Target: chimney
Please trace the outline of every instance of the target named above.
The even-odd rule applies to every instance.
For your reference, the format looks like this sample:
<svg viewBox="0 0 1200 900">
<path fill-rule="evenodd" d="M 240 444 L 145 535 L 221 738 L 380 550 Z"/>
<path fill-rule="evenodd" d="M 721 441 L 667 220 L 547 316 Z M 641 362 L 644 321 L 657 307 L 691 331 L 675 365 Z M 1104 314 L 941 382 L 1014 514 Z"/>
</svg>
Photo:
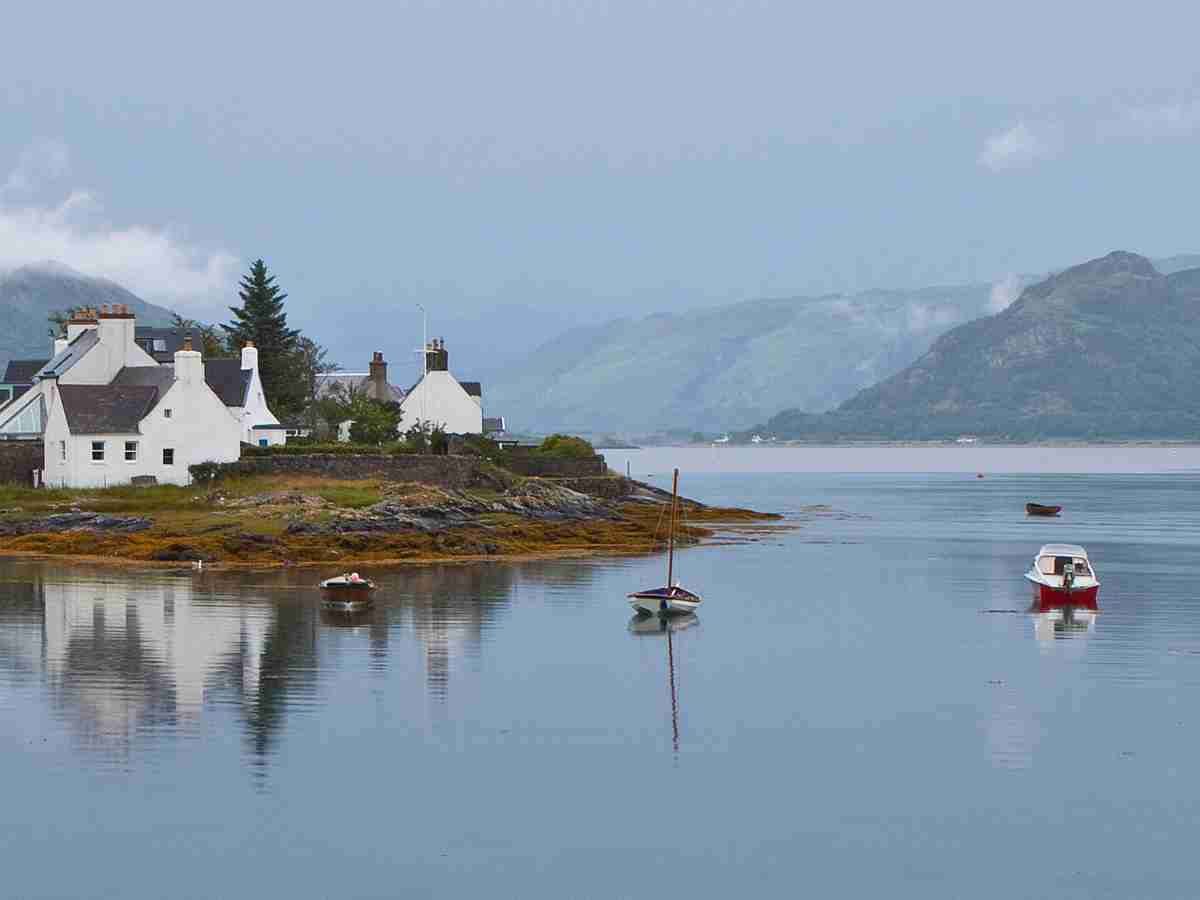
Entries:
<svg viewBox="0 0 1200 900">
<path fill-rule="evenodd" d="M 371 398 L 381 402 L 388 402 L 391 398 L 387 378 L 387 364 L 381 352 L 375 351 L 369 366 L 369 384 L 368 393 Z"/>
<path fill-rule="evenodd" d="M 111 307 L 107 305 L 102 306 L 97 317 L 100 342 L 106 348 L 109 358 L 115 366 L 114 372 L 140 356 L 134 353 L 135 344 L 135 316 L 124 310 L 128 308 L 114 303 Z"/>
<path fill-rule="evenodd" d="M 258 350 L 253 341 L 247 340 L 244 345 L 241 352 L 241 367 L 242 371 L 251 370 L 257 373 L 259 362 Z"/>
<path fill-rule="evenodd" d="M 444 341 L 435 338 L 430 344 L 426 351 L 427 361 L 427 368 L 429 372 L 438 371 L 448 371 L 448 354 L 444 347 Z"/>
<path fill-rule="evenodd" d="M 185 338 L 182 348 L 174 354 L 175 379 L 186 386 L 193 387 L 203 383 L 204 376 L 202 355 L 193 349 L 190 334 Z"/>
<path fill-rule="evenodd" d="M 72 342 L 85 331 L 96 328 L 98 324 L 95 309 L 84 307 L 75 310 L 67 321 L 66 326 L 67 333 L 66 340 Z"/>
</svg>

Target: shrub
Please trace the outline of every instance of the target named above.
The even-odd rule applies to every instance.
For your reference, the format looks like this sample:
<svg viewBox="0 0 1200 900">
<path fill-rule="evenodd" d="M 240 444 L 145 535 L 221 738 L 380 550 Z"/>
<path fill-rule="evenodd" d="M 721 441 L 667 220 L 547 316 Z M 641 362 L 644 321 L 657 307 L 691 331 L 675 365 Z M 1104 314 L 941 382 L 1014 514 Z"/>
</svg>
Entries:
<svg viewBox="0 0 1200 900">
<path fill-rule="evenodd" d="M 589 458 L 595 456 L 595 450 L 592 444 L 585 439 L 575 436 L 560 434 L 554 434 L 545 438 L 538 448 L 538 452 L 550 456 L 574 458 Z"/>
</svg>

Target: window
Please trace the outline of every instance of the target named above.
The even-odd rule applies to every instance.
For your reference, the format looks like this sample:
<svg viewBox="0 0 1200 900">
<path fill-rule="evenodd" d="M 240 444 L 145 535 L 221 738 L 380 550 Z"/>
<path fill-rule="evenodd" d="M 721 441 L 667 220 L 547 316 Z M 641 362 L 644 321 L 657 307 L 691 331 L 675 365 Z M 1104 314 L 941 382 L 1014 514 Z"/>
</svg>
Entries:
<svg viewBox="0 0 1200 900">
<path fill-rule="evenodd" d="M 164 448 L 162 453 L 163 465 L 170 466 L 174 464 L 174 448 Z"/>
<path fill-rule="evenodd" d="M 157 338 L 152 341 L 153 352 L 167 352 L 167 347 L 166 340 L 164 339 Z"/>
<path fill-rule="evenodd" d="M 65 440 L 59 442 L 60 460 L 66 461 L 67 457 L 67 444 Z"/>
<path fill-rule="evenodd" d="M 164 408 L 164 418 L 172 418 L 172 410 L 169 408 Z"/>
<path fill-rule="evenodd" d="M 124 445 L 124 457 L 126 462 L 134 462 L 137 460 L 138 452 L 138 443 L 135 441 L 126 441 Z"/>
<path fill-rule="evenodd" d="M 265 447 L 269 446 L 269 440 L 266 438 L 260 438 L 258 442 L 260 447 Z"/>
<path fill-rule="evenodd" d="M 92 462 L 103 462 L 105 459 L 105 441 L 93 441 L 91 445 Z"/>
</svg>

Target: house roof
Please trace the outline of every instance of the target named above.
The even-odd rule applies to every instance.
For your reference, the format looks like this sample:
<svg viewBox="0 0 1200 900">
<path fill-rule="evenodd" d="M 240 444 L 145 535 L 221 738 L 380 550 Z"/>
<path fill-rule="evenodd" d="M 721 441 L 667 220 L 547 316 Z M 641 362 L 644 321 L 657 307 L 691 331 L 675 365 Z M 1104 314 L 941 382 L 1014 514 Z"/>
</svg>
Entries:
<svg viewBox="0 0 1200 900">
<path fill-rule="evenodd" d="M 145 326 L 136 326 L 135 331 L 135 340 L 143 349 L 160 363 L 169 363 L 173 361 L 174 353 L 182 347 L 186 337 L 191 336 L 195 347 L 200 348 L 202 337 L 198 329 L 182 329 Z M 154 340 L 162 341 L 164 349 L 155 351 L 154 346 Z"/>
<path fill-rule="evenodd" d="M 240 359 L 215 359 L 204 361 L 205 379 L 208 385 L 227 407 L 245 407 L 253 370 L 242 370 Z"/>
<path fill-rule="evenodd" d="M 464 381 L 459 382 L 468 395 L 475 397 L 482 397 L 482 390 L 480 382 L 472 381 Z"/>
<path fill-rule="evenodd" d="M 35 377 L 41 378 L 45 377 L 56 378 L 62 375 L 72 367 L 90 350 L 99 343 L 98 329 L 90 328 L 80 334 L 62 351 L 35 373 Z"/>
<path fill-rule="evenodd" d="M 102 385 L 61 385 L 58 390 L 70 432 L 77 435 L 81 434 L 138 433 L 138 425 L 150 412 L 159 400 L 159 389 L 150 385 L 128 386 Z"/>
<path fill-rule="evenodd" d="M 118 387 L 149 386 L 157 388 L 161 397 L 174 383 L 175 375 L 173 366 L 159 365 L 140 367 L 123 367 L 117 374 L 111 384 Z"/>
<path fill-rule="evenodd" d="M 8 364 L 4 375 L 0 383 L 15 385 L 32 385 L 34 375 L 50 361 L 49 360 L 11 360 Z"/>
<path fill-rule="evenodd" d="M 335 372 L 318 374 L 316 377 L 317 399 L 325 399 L 336 389 L 366 392 L 369 386 L 370 374 L 366 373 Z M 403 389 L 389 382 L 388 389 L 394 402 L 401 402 L 407 394 Z"/>
</svg>

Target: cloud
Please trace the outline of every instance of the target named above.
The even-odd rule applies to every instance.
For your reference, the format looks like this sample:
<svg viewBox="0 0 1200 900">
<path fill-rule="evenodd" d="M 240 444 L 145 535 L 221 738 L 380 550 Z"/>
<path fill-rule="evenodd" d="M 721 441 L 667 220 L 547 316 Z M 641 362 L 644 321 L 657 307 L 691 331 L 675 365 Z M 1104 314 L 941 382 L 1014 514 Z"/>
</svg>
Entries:
<svg viewBox="0 0 1200 900">
<path fill-rule="evenodd" d="M 57 261 L 88 275 L 111 279 L 147 300 L 180 309 L 213 307 L 232 295 L 242 263 L 226 249 L 197 247 L 179 229 L 133 224 L 118 225 L 104 220 L 102 203 L 94 192 L 80 188 L 59 193 L 60 199 L 47 203 L 34 201 L 27 195 L 44 190 L 70 174 L 68 147 L 58 141 L 39 141 L 23 152 L 11 173 L 0 184 L 0 270 L 47 261 Z"/>
<path fill-rule="evenodd" d="M 1010 274 L 993 285 L 989 293 L 988 310 L 992 313 L 998 313 L 1006 309 L 1019 298 L 1023 285 L 1022 281 L 1016 274 Z"/>
<path fill-rule="evenodd" d="M 1058 142 L 1053 135 L 1036 133 L 1024 121 L 1019 123 L 1005 131 L 988 137 L 978 158 L 980 164 L 993 171 L 1027 167 L 1039 160 L 1051 156 L 1055 153 Z"/>
<path fill-rule="evenodd" d="M 1186 101 L 1157 106 L 1134 108 L 1127 110 L 1118 123 L 1116 130 L 1135 136 L 1156 137 L 1184 136 L 1200 131 L 1200 101 Z"/>
</svg>

